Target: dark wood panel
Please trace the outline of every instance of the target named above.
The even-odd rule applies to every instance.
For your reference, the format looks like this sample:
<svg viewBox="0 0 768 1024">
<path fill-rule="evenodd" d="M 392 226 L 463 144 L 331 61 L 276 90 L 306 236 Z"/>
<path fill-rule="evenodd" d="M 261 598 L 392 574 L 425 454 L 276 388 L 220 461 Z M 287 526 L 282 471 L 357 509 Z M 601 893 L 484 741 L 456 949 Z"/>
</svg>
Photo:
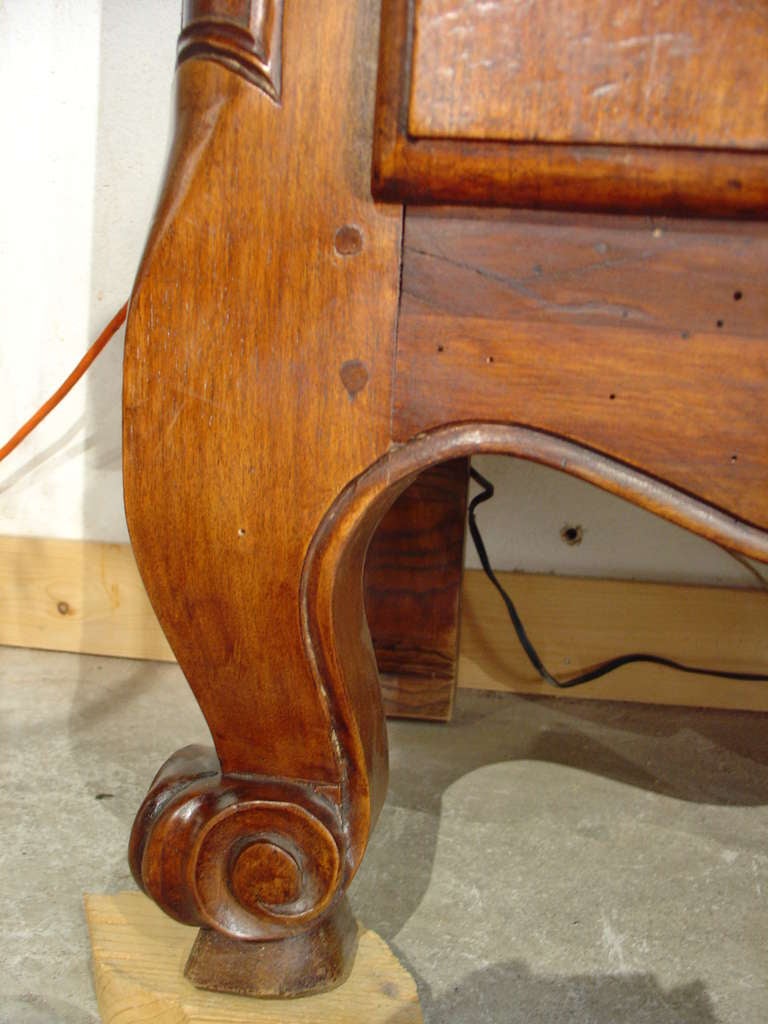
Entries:
<svg viewBox="0 0 768 1024">
<path fill-rule="evenodd" d="M 411 136 L 422 137 L 742 149 L 768 149 L 768 4 L 721 0 L 664 0 L 660 4 L 639 0 L 549 0 L 545 3 L 468 3 L 463 0 L 416 0 L 408 128 Z"/>
<path fill-rule="evenodd" d="M 376 197 L 413 203 L 456 203 L 534 208 L 615 211 L 762 218 L 768 217 L 768 153 L 765 148 L 731 149 L 622 145 L 577 141 L 550 143 L 540 141 L 538 131 L 518 141 L 495 141 L 487 138 L 425 137 L 409 131 L 410 77 L 413 37 L 407 0 L 383 0 L 372 187 Z M 736 131 L 754 147 L 760 132 L 754 128 L 738 127 L 740 116 L 748 118 L 754 105 L 760 108 L 766 76 L 760 73 L 756 82 L 748 77 L 750 65 L 745 62 L 728 92 L 734 117 L 725 146 Z M 488 91 L 502 98 L 505 89 L 494 74 L 488 84 Z M 717 54 L 723 24 L 708 42 Z M 467 5 L 473 19 L 490 5 Z M 685 128 L 673 124 L 665 130 L 682 138 Z M 707 132 L 712 134 L 716 122 L 709 117 Z M 751 4 L 759 17 L 763 8 Z M 559 53 L 550 62 L 559 66 Z M 736 30 L 729 25 L 727 39 Z M 511 102 L 508 97 L 493 102 Z"/>
<path fill-rule="evenodd" d="M 380 524 L 369 549 L 365 573 L 366 610 L 382 682 L 387 715 L 445 720 L 450 717 L 455 689 L 461 585 L 468 481 L 468 459 L 457 459 L 437 466 L 423 473 L 397 500 Z"/>
<path fill-rule="evenodd" d="M 410 210 L 407 217 L 395 395 L 395 435 L 399 441 L 446 422 L 501 421 L 527 425 L 568 438 L 625 462 L 760 527 L 768 526 L 768 236 L 767 227 L 729 224 L 714 232 L 711 225 L 675 222 L 655 226 L 645 220 L 504 214 L 440 215 Z"/>
<path fill-rule="evenodd" d="M 620 329 L 668 330 L 689 337 L 701 331 L 768 339 L 768 225 L 539 212 L 411 210 L 407 213 L 406 264 L 403 285 L 407 310 L 438 311 L 455 316 L 488 317 L 563 324 L 594 324 Z"/>
</svg>

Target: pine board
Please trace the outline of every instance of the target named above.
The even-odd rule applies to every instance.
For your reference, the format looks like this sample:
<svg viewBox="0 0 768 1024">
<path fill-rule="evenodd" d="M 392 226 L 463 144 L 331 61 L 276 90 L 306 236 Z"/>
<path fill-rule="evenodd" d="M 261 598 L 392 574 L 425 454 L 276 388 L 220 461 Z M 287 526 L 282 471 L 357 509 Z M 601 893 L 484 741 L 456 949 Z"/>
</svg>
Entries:
<svg viewBox="0 0 768 1024">
<path fill-rule="evenodd" d="M 95 990 L 103 1024 L 279 1024 L 394 1024 L 423 1024 L 415 982 L 376 933 L 362 928 L 358 952 L 350 976 L 344 984 L 332 992 L 296 1000 L 261 1000 L 198 990 L 183 977 L 183 968 L 197 931 L 169 919 L 143 893 L 125 892 L 114 895 L 85 895 L 85 908 L 91 941 Z"/>
<path fill-rule="evenodd" d="M 768 591 L 499 573 L 499 577 L 514 600 L 529 635 L 551 674 L 564 679 L 617 655 L 632 652 L 651 653 L 701 667 L 768 674 Z M 599 680 L 572 689 L 558 690 L 540 681 L 521 649 L 501 600 L 481 572 L 465 573 L 458 682 L 460 687 L 520 693 L 729 709 L 768 711 L 768 682 L 742 682 L 684 674 L 652 664 L 628 665 Z"/>
<path fill-rule="evenodd" d="M 546 664 L 557 674 L 566 674 L 623 651 L 643 650 L 706 666 L 768 673 L 768 591 L 500 573 L 500 577 L 518 603 L 523 619 Z M 143 589 L 129 545 L 17 537 L 0 537 L 0 644 L 124 657 L 174 660 Z M 481 573 L 469 570 L 464 576 L 459 672 L 459 687 L 748 710 L 768 711 L 768 684 L 732 682 L 678 674 L 652 666 L 629 666 L 602 680 L 574 690 L 557 691 L 537 681 L 521 652 L 500 600 Z"/>
</svg>

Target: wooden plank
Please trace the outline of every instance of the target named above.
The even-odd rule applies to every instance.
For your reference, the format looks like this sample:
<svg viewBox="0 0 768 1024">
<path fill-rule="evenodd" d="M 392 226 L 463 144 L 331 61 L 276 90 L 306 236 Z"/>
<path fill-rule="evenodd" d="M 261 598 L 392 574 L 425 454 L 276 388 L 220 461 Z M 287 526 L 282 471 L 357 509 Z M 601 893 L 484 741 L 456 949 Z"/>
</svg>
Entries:
<svg viewBox="0 0 768 1024">
<path fill-rule="evenodd" d="M 703 4 L 689 4 L 698 32 L 710 16 L 718 29 L 707 33 L 704 61 L 718 68 L 705 89 L 718 98 L 711 111 L 700 111 L 693 101 L 679 119 L 670 116 L 669 93 L 673 93 L 672 113 L 686 101 L 675 94 L 669 74 L 649 93 L 652 103 L 651 129 L 637 113 L 627 131 L 627 117 L 614 117 L 610 102 L 616 98 L 600 88 L 613 82 L 628 54 L 644 59 L 648 78 L 658 82 L 653 67 L 665 48 L 650 25 L 648 44 L 625 34 L 629 49 L 613 48 L 623 56 L 605 69 L 605 79 L 594 87 L 589 82 L 597 67 L 581 78 L 580 94 L 593 88 L 593 98 L 581 109 L 563 108 L 572 123 L 562 124 L 556 101 L 547 101 L 552 112 L 543 126 L 544 134 L 572 136 L 565 141 L 544 142 L 535 123 L 513 141 L 497 138 L 493 120 L 485 130 L 450 103 L 442 103 L 442 82 L 450 91 L 468 75 L 474 80 L 458 96 L 502 97 L 497 119 L 511 109 L 539 117 L 547 82 L 562 71 L 561 91 L 569 88 L 571 65 L 563 46 L 556 43 L 557 25 L 543 35 L 544 44 L 557 51 L 546 58 L 541 52 L 536 28 L 528 28 L 534 44 L 527 48 L 540 73 L 529 75 L 529 102 L 521 101 L 521 88 L 506 89 L 498 61 L 484 69 L 482 54 L 474 66 L 469 55 L 455 61 L 448 48 L 472 47 L 472 27 L 483 17 L 508 19 L 514 6 L 528 17 L 540 7 L 546 20 L 552 5 L 462 4 L 462 16 L 471 30 L 462 33 L 428 32 L 430 46 L 440 41 L 432 59 L 421 44 L 412 126 L 427 135 L 409 130 L 414 23 L 409 0 L 383 0 L 373 167 L 373 191 L 378 198 L 413 203 L 462 203 L 533 208 L 768 217 L 768 155 L 764 143 L 765 76 L 760 69 L 765 20 L 761 5 L 737 6 L 734 0 L 718 0 L 718 9 L 734 8 L 725 18 Z M 665 139 L 697 138 L 701 147 L 678 145 L 605 144 L 604 138 L 646 139 L 655 135 Z M 621 22 L 631 23 L 640 5 L 616 4 L 622 10 L 607 31 L 621 33 Z M 583 0 L 560 7 L 588 12 L 593 22 L 596 6 Z M 732 33 L 740 38 L 731 58 L 720 49 Z M 720 147 L 736 136 L 742 149 L 710 148 L 721 130 Z M 686 92 L 694 81 L 698 97 L 704 88 L 701 77 L 685 74 Z M 621 85 L 629 108 L 634 81 Z M 658 19 L 663 13 L 645 4 L 647 19 Z M 435 5 L 453 7 L 453 0 L 432 0 L 423 10 Z M 744 73 L 751 59 L 759 66 L 756 74 Z M 574 63 L 580 65 L 583 45 L 577 48 Z M 606 112 L 594 123 L 594 108 Z M 681 6 L 670 0 L 664 12 Z M 731 78 L 725 68 L 739 67 Z M 680 62 L 667 60 L 668 70 Z M 487 87 L 478 79 L 489 76 Z"/>
<path fill-rule="evenodd" d="M 564 674 L 629 649 L 641 649 L 709 666 L 768 673 L 768 595 L 762 591 L 500 573 L 551 671 Z M 33 648 L 166 660 L 173 658 L 142 588 L 129 546 L 89 542 L 0 537 L 0 643 Z M 768 711 L 768 684 L 743 683 L 680 675 L 652 666 L 627 667 L 601 681 L 574 690 L 556 691 L 537 681 L 521 653 L 500 600 L 480 571 L 467 571 L 464 576 L 458 685 L 465 688 Z"/>
<path fill-rule="evenodd" d="M 545 665 L 557 678 L 567 678 L 616 655 L 632 652 L 653 653 L 705 668 L 768 674 L 768 590 L 746 590 L 502 573 L 497 574 L 514 601 L 529 634 Z M 720 680 L 698 675 L 687 675 L 652 664 L 630 665 L 594 682 L 572 689 L 558 690 L 540 680 L 520 647 L 503 603 L 482 572 L 465 573 L 459 676 L 459 687 L 522 693 L 663 704 L 768 711 L 768 683 Z"/>
<path fill-rule="evenodd" d="M 129 545 L 55 539 L 0 536 L 0 642 L 9 645 L 101 655 L 170 661 L 174 658 L 150 604 Z"/>
<path fill-rule="evenodd" d="M 85 895 L 85 907 L 92 948 L 94 987 L 103 1024 L 252 1024 L 355 1024 L 363 1019 L 369 1024 L 383 1024 L 397 1020 L 398 1024 L 421 1024 L 422 1018 L 415 981 L 377 934 L 361 927 L 357 955 L 348 980 L 337 989 L 305 999 L 262 1000 L 199 990 L 183 977 L 183 969 L 196 932 L 164 915 L 146 896 L 137 892 L 125 892 L 114 895 Z"/>
<path fill-rule="evenodd" d="M 565 438 L 620 461 L 761 528 L 768 526 L 768 347 L 764 342 L 768 311 L 768 231 L 767 226 L 670 222 L 655 226 L 644 219 L 551 215 L 539 218 L 506 212 L 463 211 L 444 215 L 413 209 L 407 213 L 395 396 L 395 438 L 402 441 L 447 422 L 514 422 Z"/>
</svg>

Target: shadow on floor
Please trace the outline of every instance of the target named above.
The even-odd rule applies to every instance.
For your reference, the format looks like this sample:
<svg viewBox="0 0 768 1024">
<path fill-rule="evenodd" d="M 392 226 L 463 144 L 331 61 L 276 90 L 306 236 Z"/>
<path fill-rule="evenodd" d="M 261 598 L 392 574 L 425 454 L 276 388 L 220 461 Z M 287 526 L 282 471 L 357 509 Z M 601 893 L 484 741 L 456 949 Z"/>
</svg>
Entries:
<svg viewBox="0 0 768 1024">
<path fill-rule="evenodd" d="M 448 726 L 402 721 L 390 723 L 392 764 L 389 794 L 379 829 L 373 836 L 363 869 L 352 890 L 354 906 L 367 925 L 392 941 L 419 905 L 431 881 L 445 792 L 466 775 L 489 765 L 520 762 L 539 762 L 575 769 L 638 789 L 702 806 L 756 807 L 768 804 L 768 715 L 634 704 L 524 697 L 460 691 L 454 721 Z M 582 832 L 603 827 L 585 822 Z"/>
<path fill-rule="evenodd" d="M 472 973 L 459 985 L 434 1002 L 429 995 L 421 995 L 425 1019 L 439 1021 L 491 1020 L 500 1024 L 552 1024 L 575 1021 L 595 1024 L 717 1024 L 714 1008 L 702 982 L 697 981 L 665 991 L 651 974 L 550 976 L 533 973 L 522 961 L 508 961 Z"/>
</svg>

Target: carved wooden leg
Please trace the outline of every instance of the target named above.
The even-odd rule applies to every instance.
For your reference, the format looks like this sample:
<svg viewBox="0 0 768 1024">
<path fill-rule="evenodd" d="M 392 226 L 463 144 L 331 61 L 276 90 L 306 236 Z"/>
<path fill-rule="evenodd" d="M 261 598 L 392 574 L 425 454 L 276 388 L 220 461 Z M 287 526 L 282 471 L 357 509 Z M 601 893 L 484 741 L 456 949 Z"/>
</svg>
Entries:
<svg viewBox="0 0 768 1024">
<path fill-rule="evenodd" d="M 361 582 L 366 543 L 338 547 L 344 575 L 343 606 L 320 624 L 316 612 L 340 570 L 315 535 L 328 509 L 361 472 L 388 449 L 400 241 L 400 212 L 374 206 L 369 197 L 370 137 L 356 137 L 350 126 L 373 125 L 373 102 L 377 19 L 364 4 L 307 4 L 241 3 L 189 0 L 180 46 L 175 137 L 159 205 L 131 301 L 126 343 L 124 398 L 125 502 L 136 558 L 156 612 L 211 729 L 215 751 L 186 748 L 173 756 L 157 776 L 135 823 L 130 858 L 138 882 L 172 917 L 207 929 L 188 967 L 193 980 L 210 987 L 282 996 L 323 989 L 343 978 L 355 939 L 342 896 L 360 862 L 387 785 L 386 739 L 375 662 L 363 615 Z M 308 563 L 325 567 L 319 576 L 306 573 Z"/>
</svg>

